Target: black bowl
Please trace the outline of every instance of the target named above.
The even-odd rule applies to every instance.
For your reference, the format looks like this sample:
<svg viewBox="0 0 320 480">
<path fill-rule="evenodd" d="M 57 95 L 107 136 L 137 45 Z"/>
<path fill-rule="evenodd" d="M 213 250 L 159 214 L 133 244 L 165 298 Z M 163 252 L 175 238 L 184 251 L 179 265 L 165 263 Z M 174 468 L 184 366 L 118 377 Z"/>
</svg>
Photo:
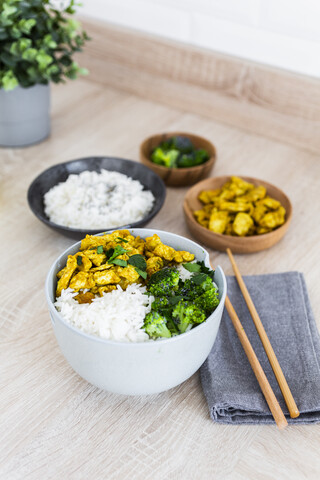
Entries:
<svg viewBox="0 0 320 480">
<path fill-rule="evenodd" d="M 37 218 L 51 228 L 71 238 L 79 240 L 83 238 L 86 234 L 93 235 L 115 227 L 107 226 L 98 230 L 87 230 L 65 227 L 51 222 L 44 212 L 44 207 L 43 198 L 45 193 L 58 183 L 66 181 L 70 174 L 78 174 L 86 170 L 99 172 L 103 169 L 122 173 L 141 183 L 146 190 L 150 190 L 155 198 L 155 202 L 151 211 L 142 220 L 126 225 L 120 225 L 116 228 L 123 229 L 145 226 L 162 208 L 166 194 L 166 188 L 164 183 L 161 178 L 150 169 L 143 165 L 137 162 L 120 158 L 110 157 L 88 157 L 55 165 L 41 173 L 32 183 L 29 187 L 27 197 L 30 208 Z"/>
</svg>

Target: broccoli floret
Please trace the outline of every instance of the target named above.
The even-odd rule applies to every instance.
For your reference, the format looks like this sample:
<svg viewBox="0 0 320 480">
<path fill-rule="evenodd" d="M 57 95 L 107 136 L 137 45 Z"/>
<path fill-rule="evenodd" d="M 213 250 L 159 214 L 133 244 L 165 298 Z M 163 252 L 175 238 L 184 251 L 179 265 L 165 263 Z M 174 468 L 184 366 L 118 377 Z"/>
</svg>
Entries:
<svg viewBox="0 0 320 480">
<path fill-rule="evenodd" d="M 167 317 L 167 327 L 171 333 L 172 336 L 178 335 L 180 333 L 176 325 L 171 317 Z"/>
<path fill-rule="evenodd" d="M 194 272 L 191 278 L 183 282 L 179 277 L 179 273 L 176 268 L 169 267 L 165 267 L 152 275 L 147 285 L 148 293 L 154 295 L 155 299 L 152 304 L 151 309 L 151 313 L 147 315 L 145 322 L 145 330 L 152 338 L 156 338 L 160 336 L 167 336 L 169 331 L 170 337 L 185 332 L 195 325 L 203 322 L 209 316 L 219 303 L 218 293 L 212 278 L 214 272 L 209 271 L 206 267 L 199 263 L 201 270 L 205 268 L 208 272 L 198 271 Z M 161 324 L 161 335 L 155 328 L 159 329 L 158 324 Z"/>
<path fill-rule="evenodd" d="M 143 327 L 146 333 L 153 339 L 161 337 L 167 338 L 171 338 L 171 333 L 167 327 L 167 318 L 159 313 L 155 311 L 151 311 L 151 312 L 147 314 L 145 318 Z"/>
<path fill-rule="evenodd" d="M 151 307 L 152 311 L 153 311 L 157 312 L 166 318 L 167 322 L 167 327 L 170 332 L 172 336 L 180 334 L 177 328 L 177 327 L 173 321 L 171 315 L 172 315 L 172 311 L 174 307 L 173 304 L 171 304 L 170 300 L 176 298 L 174 297 L 168 297 L 170 298 L 162 297 L 155 297 L 155 299 L 152 304 Z M 178 298 L 176 303 L 178 303 L 179 299 Z"/>
<path fill-rule="evenodd" d="M 178 294 L 186 298 L 191 300 L 196 298 L 201 295 L 208 290 L 214 289 L 213 283 L 209 275 L 201 273 L 202 274 L 195 274 L 192 278 L 188 279 L 181 285 L 179 289 Z"/>
<path fill-rule="evenodd" d="M 209 157 L 206 151 L 202 150 L 199 150 L 194 152 L 186 154 L 182 154 L 178 157 L 177 162 L 178 169 L 179 168 L 184 168 L 196 166 L 201 164 L 208 160 Z"/>
<path fill-rule="evenodd" d="M 195 155 L 192 151 L 192 153 L 182 154 L 178 157 L 177 162 L 177 167 L 180 168 L 186 168 L 191 167 L 196 165 L 195 160 Z"/>
<path fill-rule="evenodd" d="M 166 316 L 167 317 L 171 316 L 173 306 L 170 303 L 168 298 L 164 297 L 155 297 L 155 299 L 152 304 L 151 306 L 151 310 L 159 312 L 161 314 Z"/>
<path fill-rule="evenodd" d="M 174 148 L 173 143 L 173 137 L 171 137 L 164 140 L 157 146 L 160 148 L 165 151 L 167 151 L 173 148 Z"/>
<path fill-rule="evenodd" d="M 148 292 L 157 297 L 170 296 L 174 294 L 175 290 L 177 290 L 179 281 L 179 272 L 175 269 L 170 268 L 166 267 L 153 274 L 150 278 L 147 288 L 148 288 Z"/>
<path fill-rule="evenodd" d="M 199 149 L 195 151 L 195 165 L 199 165 L 205 162 L 209 159 L 209 155 L 207 151 L 203 149 Z"/>
<path fill-rule="evenodd" d="M 214 288 L 212 288 L 207 290 L 195 299 L 195 305 L 205 312 L 208 315 L 212 313 L 214 309 L 218 306 L 219 302 L 219 299 L 217 295 L 217 290 Z"/>
<path fill-rule="evenodd" d="M 194 149 L 193 145 L 191 141 L 188 137 L 180 136 L 174 136 L 176 137 L 172 137 L 172 144 L 175 149 L 179 150 L 179 152 L 184 153 L 189 153 L 193 151 Z"/>
<path fill-rule="evenodd" d="M 206 318 L 205 313 L 197 306 L 189 301 L 181 300 L 174 308 L 172 313 L 173 319 L 181 333 L 185 332 L 189 326 L 191 326 L 196 323 L 202 323 Z"/>
<path fill-rule="evenodd" d="M 219 303 L 218 293 L 210 275 L 203 273 L 195 273 L 190 279 L 186 280 L 180 288 L 178 293 L 188 300 L 193 301 L 195 305 L 205 312 L 208 316 L 216 308 Z"/>
<path fill-rule="evenodd" d="M 209 159 L 209 156 L 205 149 L 199 149 L 188 153 L 186 153 L 180 154 L 177 160 L 177 167 L 180 168 L 184 168 L 196 166 L 201 164 L 205 162 Z"/>
<path fill-rule="evenodd" d="M 168 298 L 164 297 L 155 297 L 155 299 L 152 304 L 151 307 L 151 309 L 156 311 L 160 311 L 169 307 L 169 302 Z"/>
<path fill-rule="evenodd" d="M 176 162 L 179 155 L 180 154 L 178 150 L 173 149 L 166 151 L 159 147 L 152 152 L 151 159 L 154 163 L 161 165 L 171 168 L 176 167 Z"/>
</svg>

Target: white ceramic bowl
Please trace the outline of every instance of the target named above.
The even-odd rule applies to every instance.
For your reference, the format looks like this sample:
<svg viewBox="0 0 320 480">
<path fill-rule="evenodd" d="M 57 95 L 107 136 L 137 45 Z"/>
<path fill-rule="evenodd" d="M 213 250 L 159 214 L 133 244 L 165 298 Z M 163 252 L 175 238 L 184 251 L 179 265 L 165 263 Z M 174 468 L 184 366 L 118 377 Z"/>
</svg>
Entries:
<svg viewBox="0 0 320 480">
<path fill-rule="evenodd" d="M 176 386 L 186 380 L 197 371 L 207 357 L 215 341 L 222 315 L 226 294 L 226 279 L 222 269 L 218 266 L 215 273 L 215 281 L 219 288 L 220 303 L 216 309 L 206 321 L 188 332 L 172 338 L 150 342 L 136 343 L 129 343 L 119 342 L 103 339 L 83 332 L 68 324 L 54 307 L 56 284 L 56 273 L 65 266 L 68 255 L 75 254 L 79 249 L 80 241 L 69 248 L 54 262 L 47 276 L 45 288 L 52 324 L 60 348 L 67 361 L 78 374 L 92 384 L 102 389 L 116 393 L 130 395 L 141 395 L 158 393 Z M 209 267 L 209 253 L 196 243 L 186 238 L 172 233 L 156 230 L 138 228 L 129 230 L 133 235 L 145 238 L 155 233 L 159 235 L 163 243 L 171 246 L 176 249 L 188 251 L 194 253 L 197 260 L 204 261 L 205 265 Z"/>
</svg>

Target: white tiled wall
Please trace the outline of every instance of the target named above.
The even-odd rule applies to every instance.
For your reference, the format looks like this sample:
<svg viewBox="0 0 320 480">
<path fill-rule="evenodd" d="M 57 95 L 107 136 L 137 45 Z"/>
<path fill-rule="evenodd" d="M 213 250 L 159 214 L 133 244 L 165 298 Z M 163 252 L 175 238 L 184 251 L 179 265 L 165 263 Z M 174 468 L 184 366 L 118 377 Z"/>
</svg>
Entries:
<svg viewBox="0 0 320 480">
<path fill-rule="evenodd" d="M 83 6 L 80 13 L 131 28 L 221 52 L 312 76 L 320 77 L 320 0 L 83 0 Z"/>
</svg>

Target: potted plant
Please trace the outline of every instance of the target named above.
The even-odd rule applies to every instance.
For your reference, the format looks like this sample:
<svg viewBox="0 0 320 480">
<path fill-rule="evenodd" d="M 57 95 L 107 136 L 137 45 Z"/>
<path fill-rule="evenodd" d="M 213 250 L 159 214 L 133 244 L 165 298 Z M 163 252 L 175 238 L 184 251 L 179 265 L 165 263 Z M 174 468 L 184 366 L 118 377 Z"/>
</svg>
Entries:
<svg viewBox="0 0 320 480">
<path fill-rule="evenodd" d="M 48 136 L 50 132 L 50 82 L 64 82 L 66 78 L 74 79 L 79 74 L 85 74 L 86 70 L 79 67 L 73 59 L 74 52 L 79 52 L 88 37 L 86 32 L 81 29 L 80 23 L 73 18 L 75 11 L 75 0 L 69 0 L 63 4 L 53 0 L 0 0 L 0 146 L 24 146 L 39 142 Z"/>
</svg>

